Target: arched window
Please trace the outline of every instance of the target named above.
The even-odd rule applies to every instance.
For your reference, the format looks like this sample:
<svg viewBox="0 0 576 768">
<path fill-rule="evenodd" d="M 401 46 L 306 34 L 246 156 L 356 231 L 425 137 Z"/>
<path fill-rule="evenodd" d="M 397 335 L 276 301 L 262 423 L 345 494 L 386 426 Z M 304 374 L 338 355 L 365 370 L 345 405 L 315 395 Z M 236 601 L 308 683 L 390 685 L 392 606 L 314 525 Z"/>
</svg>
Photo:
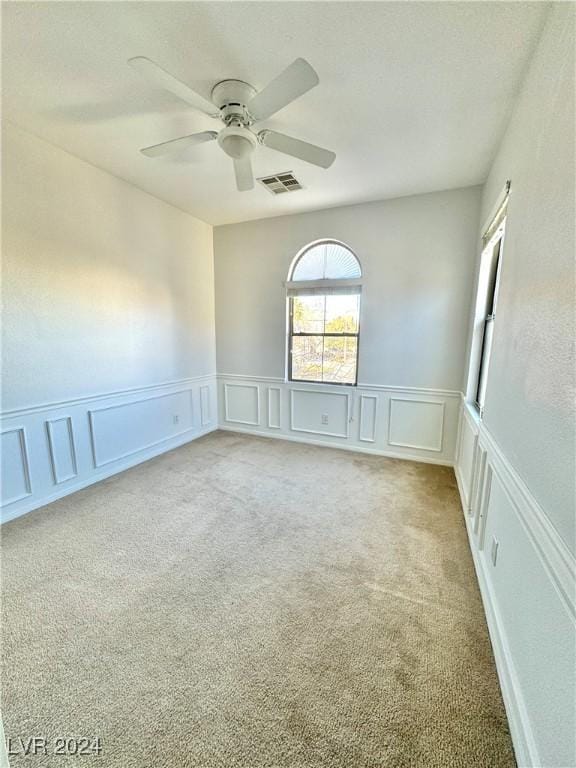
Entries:
<svg viewBox="0 0 576 768">
<path fill-rule="evenodd" d="M 288 350 L 288 380 L 299 381 L 355 385 L 357 381 L 361 271 L 359 260 L 345 244 L 332 240 L 322 240 L 309 245 L 298 254 L 290 269 L 287 290 L 289 307 Z"/>
</svg>

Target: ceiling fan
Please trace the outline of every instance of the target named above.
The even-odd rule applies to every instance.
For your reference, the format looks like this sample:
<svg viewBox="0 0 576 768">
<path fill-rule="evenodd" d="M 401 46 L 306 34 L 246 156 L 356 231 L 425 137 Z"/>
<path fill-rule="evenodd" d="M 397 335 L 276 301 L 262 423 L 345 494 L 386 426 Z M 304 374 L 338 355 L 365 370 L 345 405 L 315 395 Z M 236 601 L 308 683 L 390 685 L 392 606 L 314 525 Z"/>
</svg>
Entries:
<svg viewBox="0 0 576 768">
<path fill-rule="evenodd" d="M 256 133 L 251 128 L 254 124 L 266 119 L 320 83 L 318 75 L 308 62 L 301 58 L 297 59 L 258 93 L 250 84 L 239 80 L 229 79 L 217 83 L 212 90 L 210 102 L 146 57 L 136 57 L 128 60 L 129 64 L 154 86 L 164 89 L 186 102 L 193 108 L 223 122 L 225 127 L 219 131 L 206 131 L 177 138 L 139 150 L 147 157 L 157 157 L 205 142 L 216 140 L 225 153 L 233 159 L 237 187 L 239 191 L 251 190 L 254 186 L 251 157 L 258 143 L 323 168 L 328 168 L 335 160 L 335 153 L 317 146 L 272 130 L 265 129 Z"/>
</svg>

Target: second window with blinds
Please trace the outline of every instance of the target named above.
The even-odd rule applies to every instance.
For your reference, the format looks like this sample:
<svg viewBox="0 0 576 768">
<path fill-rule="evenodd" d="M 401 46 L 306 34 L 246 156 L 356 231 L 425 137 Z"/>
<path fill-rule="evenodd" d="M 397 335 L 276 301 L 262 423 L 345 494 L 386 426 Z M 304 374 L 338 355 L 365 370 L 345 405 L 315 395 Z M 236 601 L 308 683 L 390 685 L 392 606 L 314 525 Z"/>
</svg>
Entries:
<svg viewBox="0 0 576 768">
<path fill-rule="evenodd" d="M 356 385 L 357 379 L 360 321 L 361 269 L 357 257 L 345 244 L 333 240 L 322 240 L 311 244 L 302 250 L 295 260 L 291 268 L 287 285 L 288 309 L 288 380 L 293 381 L 333 384 Z"/>
</svg>

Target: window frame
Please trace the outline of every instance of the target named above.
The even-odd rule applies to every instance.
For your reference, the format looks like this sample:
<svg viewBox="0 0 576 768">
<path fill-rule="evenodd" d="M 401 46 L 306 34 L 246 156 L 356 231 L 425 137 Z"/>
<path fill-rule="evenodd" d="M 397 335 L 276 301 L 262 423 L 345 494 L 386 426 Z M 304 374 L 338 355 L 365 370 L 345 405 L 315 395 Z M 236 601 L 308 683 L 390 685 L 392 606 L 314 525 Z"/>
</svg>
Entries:
<svg viewBox="0 0 576 768">
<path fill-rule="evenodd" d="M 325 332 L 321 333 L 295 332 L 293 323 L 294 307 L 294 295 L 288 295 L 287 362 L 287 382 L 301 383 L 332 386 L 358 387 L 358 377 L 361 323 L 361 289 L 358 293 L 358 309 L 357 328 L 356 332 Z M 363 272 L 361 264 L 355 252 L 346 244 L 338 240 L 330 238 L 323 238 L 312 242 L 300 250 L 292 262 L 288 274 L 288 283 L 295 284 L 301 282 L 303 288 L 312 283 L 318 283 L 318 292 L 314 295 L 321 296 L 336 295 L 332 292 L 323 294 L 321 290 L 322 284 L 334 288 L 345 288 L 353 284 L 360 286 Z M 353 382 L 335 381 L 320 381 L 293 377 L 293 341 L 294 337 L 322 337 L 324 350 L 324 338 L 356 338 L 355 374 Z M 359 278 L 333 278 L 305 281 L 293 281 L 292 279 L 297 266 L 303 257 L 311 250 L 316 247 L 330 244 L 337 245 L 349 251 L 357 262 L 360 274 Z"/>
<path fill-rule="evenodd" d="M 510 183 L 507 183 L 504 197 L 483 236 L 477 289 L 473 344 L 477 344 L 475 352 L 471 350 L 469 366 L 469 378 L 467 388 L 468 400 L 477 412 L 481 421 L 483 418 L 493 342 L 500 283 L 505 245 Z"/>
<path fill-rule="evenodd" d="M 316 333 L 300 332 L 294 332 L 293 325 L 293 309 L 294 295 L 287 298 L 289 303 L 288 308 L 289 319 L 288 328 L 288 382 L 305 383 L 335 386 L 356 387 L 358 384 L 358 370 L 360 339 L 360 303 L 359 301 L 357 330 L 355 333 L 351 332 L 343 332 L 339 333 L 331 332 Z M 293 347 L 293 341 L 294 337 L 321 337 L 323 340 L 323 347 L 325 337 L 345 338 L 347 337 L 356 338 L 356 346 L 355 375 L 354 382 L 332 381 L 322 381 L 294 378 L 292 369 Z M 317 294 L 326 296 L 329 294 Z"/>
<path fill-rule="evenodd" d="M 486 297 L 486 309 L 482 323 L 480 347 L 474 399 L 474 403 L 481 416 L 483 412 L 494 332 L 496 313 L 496 308 L 502 261 L 503 244 L 505 231 L 505 217 L 497 232 L 498 236 L 494 242 L 490 242 L 486 247 L 492 249 L 490 256 L 492 261 Z"/>
</svg>

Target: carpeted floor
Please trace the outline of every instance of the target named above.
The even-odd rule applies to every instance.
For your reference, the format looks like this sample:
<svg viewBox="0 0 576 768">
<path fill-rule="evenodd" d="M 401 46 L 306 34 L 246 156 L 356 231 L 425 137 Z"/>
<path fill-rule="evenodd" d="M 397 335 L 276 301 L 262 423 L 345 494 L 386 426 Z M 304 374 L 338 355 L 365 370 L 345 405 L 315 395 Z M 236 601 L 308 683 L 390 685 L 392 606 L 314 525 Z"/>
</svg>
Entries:
<svg viewBox="0 0 576 768">
<path fill-rule="evenodd" d="M 221 432 L 210 435 L 7 524 L 3 530 L 3 713 L 6 736 L 18 747 L 17 737 L 44 736 L 48 741 L 48 756 L 11 758 L 11 766 L 99 766 L 107 768 L 508 768 L 515 763 L 452 469 Z M 101 737 L 102 755 L 71 758 L 52 756 L 56 737 Z"/>
</svg>

